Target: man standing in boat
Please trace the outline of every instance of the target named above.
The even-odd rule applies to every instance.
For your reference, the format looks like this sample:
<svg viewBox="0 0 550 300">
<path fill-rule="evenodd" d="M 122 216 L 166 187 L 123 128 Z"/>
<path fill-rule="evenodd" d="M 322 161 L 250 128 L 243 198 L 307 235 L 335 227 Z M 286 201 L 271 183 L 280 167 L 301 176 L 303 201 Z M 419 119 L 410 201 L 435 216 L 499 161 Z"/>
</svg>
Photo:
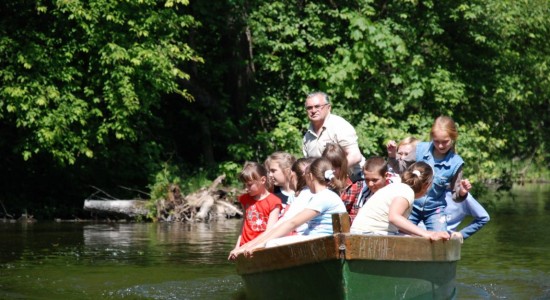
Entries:
<svg viewBox="0 0 550 300">
<path fill-rule="evenodd" d="M 347 159 L 351 172 L 351 180 L 356 181 L 361 179 L 361 165 L 365 160 L 359 149 L 358 142 L 358 138 L 354 127 L 347 121 L 341 117 L 331 113 L 331 106 L 328 95 L 323 92 L 315 92 L 308 95 L 306 99 L 305 106 L 310 123 L 310 125 L 303 138 L 303 153 L 305 157 L 320 157 L 325 149 L 327 143 L 333 143 L 338 144 L 345 150 Z"/>
</svg>

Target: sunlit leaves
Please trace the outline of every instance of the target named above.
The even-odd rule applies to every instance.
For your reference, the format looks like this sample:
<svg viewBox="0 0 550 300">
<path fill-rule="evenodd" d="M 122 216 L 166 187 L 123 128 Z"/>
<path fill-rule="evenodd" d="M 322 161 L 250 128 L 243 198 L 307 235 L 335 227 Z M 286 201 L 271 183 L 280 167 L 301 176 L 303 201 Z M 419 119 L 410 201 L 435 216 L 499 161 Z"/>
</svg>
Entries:
<svg viewBox="0 0 550 300">
<path fill-rule="evenodd" d="M 25 133 L 15 147 L 21 148 L 25 160 L 40 152 L 50 153 L 59 162 L 74 163 L 78 156 L 94 157 L 94 151 L 101 149 L 112 139 L 135 141 L 142 133 L 142 128 L 151 116 L 151 109 L 158 105 L 161 95 L 176 93 L 189 101 L 193 97 L 177 83 L 190 77 L 180 68 L 185 61 L 202 61 L 186 43 L 188 29 L 197 26 L 193 18 L 178 11 L 189 2 L 183 0 L 163 1 L 150 0 L 132 1 L 97 0 L 93 1 L 59 0 L 52 2 L 38 1 L 35 5 L 5 4 L 6 8 L 15 8 L 0 29 L 7 34 L 0 37 L 0 47 L 4 55 L 0 60 L 0 100 L 0 110 L 11 114 L 6 120 L 10 120 Z"/>
</svg>

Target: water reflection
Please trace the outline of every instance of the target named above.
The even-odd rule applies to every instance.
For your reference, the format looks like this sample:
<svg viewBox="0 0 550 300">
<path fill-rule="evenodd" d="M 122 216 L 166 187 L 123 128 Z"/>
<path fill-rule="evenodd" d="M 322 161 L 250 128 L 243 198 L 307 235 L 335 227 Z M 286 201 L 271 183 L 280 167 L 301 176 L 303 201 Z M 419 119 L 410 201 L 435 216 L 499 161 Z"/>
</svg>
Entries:
<svg viewBox="0 0 550 300">
<path fill-rule="evenodd" d="M 84 245 L 91 246 L 111 245 L 123 247 L 138 243 L 142 238 L 142 236 L 146 236 L 146 232 L 143 228 L 144 224 L 116 224 L 109 223 L 105 224 L 97 224 L 85 225 L 83 228 Z"/>
<path fill-rule="evenodd" d="M 209 223 L 192 223 L 132 224 L 91 224 L 83 227 L 84 244 L 88 250 L 106 258 L 115 257 L 119 260 L 127 259 L 133 262 L 139 259 L 143 263 L 188 263 L 217 264 L 221 261 L 225 262 L 226 253 L 234 245 L 238 228 L 238 220 Z"/>
<path fill-rule="evenodd" d="M 235 273 L 233 264 L 227 261 L 226 256 L 234 244 L 240 227 L 240 220 L 228 220 L 209 224 L 199 223 L 195 224 L 109 223 L 96 224 L 70 223 L 39 223 L 23 227 L 18 224 L 0 224 L 0 240 L 15 242 L 0 247 L 0 299 L 199 299 L 229 299 L 242 286 L 240 278 Z"/>
</svg>

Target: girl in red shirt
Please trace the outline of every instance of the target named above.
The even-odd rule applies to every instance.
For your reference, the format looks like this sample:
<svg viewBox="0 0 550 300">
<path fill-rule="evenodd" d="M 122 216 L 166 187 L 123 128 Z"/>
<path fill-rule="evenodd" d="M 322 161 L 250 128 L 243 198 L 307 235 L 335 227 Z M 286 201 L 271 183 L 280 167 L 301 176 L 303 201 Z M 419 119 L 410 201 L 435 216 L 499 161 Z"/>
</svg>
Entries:
<svg viewBox="0 0 550 300">
<path fill-rule="evenodd" d="M 245 213 L 241 233 L 236 244 L 235 249 L 244 244 L 252 240 L 277 222 L 281 208 L 281 199 L 269 192 L 270 188 L 270 183 L 268 179 L 268 172 L 264 166 L 255 162 L 246 162 L 239 176 L 239 180 L 244 183 L 247 193 L 240 195 L 239 200 Z"/>
</svg>

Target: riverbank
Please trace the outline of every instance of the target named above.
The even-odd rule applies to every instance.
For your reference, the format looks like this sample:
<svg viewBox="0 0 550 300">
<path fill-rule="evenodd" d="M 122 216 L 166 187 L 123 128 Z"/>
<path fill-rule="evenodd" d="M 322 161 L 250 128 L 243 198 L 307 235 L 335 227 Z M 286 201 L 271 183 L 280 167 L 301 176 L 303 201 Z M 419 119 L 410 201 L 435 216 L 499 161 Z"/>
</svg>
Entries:
<svg viewBox="0 0 550 300">
<path fill-rule="evenodd" d="M 168 193 L 170 186 L 179 185 L 180 189 L 180 198 L 197 193 L 212 186 L 216 180 L 209 180 L 206 171 L 203 170 L 187 177 L 186 184 L 178 184 L 182 180 L 160 180 L 151 186 L 151 194 L 140 192 L 140 196 L 135 199 L 142 199 L 145 195 L 157 200 L 147 200 L 152 213 L 136 217 L 131 217 L 124 214 L 99 214 L 95 212 L 86 211 L 83 207 L 84 200 L 76 199 L 70 199 L 55 201 L 56 204 L 44 204 L 35 200 L 17 199 L 10 201 L 1 200 L 0 220 L 4 219 L 8 222 L 32 222 L 33 220 L 46 221 L 60 220 L 66 222 L 100 221 L 105 222 L 123 222 L 188 221 L 194 217 L 191 210 L 187 210 L 185 214 L 181 213 L 178 220 L 172 220 L 173 216 L 168 212 L 179 204 L 175 201 L 167 201 L 161 199 L 178 199 Z M 530 184 L 550 184 L 550 170 L 534 163 L 525 161 L 504 161 L 495 166 L 493 171 L 485 170 L 484 174 L 468 177 L 473 183 L 472 194 L 479 198 L 486 194 L 494 192 L 504 192 L 512 190 L 515 186 L 519 187 Z M 219 182 L 220 186 L 211 196 L 225 199 L 223 205 L 230 210 L 229 214 L 234 216 L 240 208 L 236 200 L 237 195 L 244 192 L 241 185 L 235 178 L 237 171 L 233 170 L 232 176 L 227 176 L 223 182 Z M 158 217 L 158 208 L 155 201 L 164 201 L 165 205 L 160 205 L 160 211 L 164 210 L 162 217 Z M 104 199 L 117 199 L 106 193 Z M 99 189 L 94 188 L 95 192 L 92 196 L 98 196 Z M 207 216 L 204 209 L 201 216 Z M 69 197 L 65 195 L 58 198 L 62 199 Z M 82 198 L 89 199 L 89 195 Z M 202 206 L 198 203 L 196 207 Z M 224 213 L 219 216 L 223 218 Z M 227 203 L 232 207 L 227 207 Z"/>
</svg>

